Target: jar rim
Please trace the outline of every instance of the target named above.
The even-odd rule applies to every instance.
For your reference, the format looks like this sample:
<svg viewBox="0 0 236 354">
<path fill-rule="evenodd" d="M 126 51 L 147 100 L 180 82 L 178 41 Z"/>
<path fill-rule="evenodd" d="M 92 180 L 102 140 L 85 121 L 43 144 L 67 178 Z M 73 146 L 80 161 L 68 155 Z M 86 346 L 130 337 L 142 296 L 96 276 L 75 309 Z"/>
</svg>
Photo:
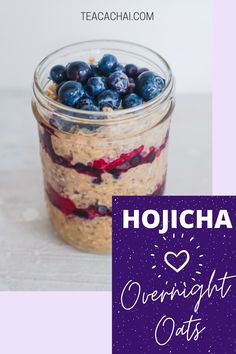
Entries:
<svg viewBox="0 0 236 354">
<path fill-rule="evenodd" d="M 90 40 L 78 42 L 64 46 L 50 53 L 40 61 L 34 72 L 33 80 L 33 90 L 36 100 L 46 109 L 54 111 L 63 110 L 58 115 L 68 120 L 76 122 L 84 122 L 93 124 L 98 119 L 94 118 L 91 118 L 91 114 L 93 116 L 99 117 L 99 124 L 109 124 L 112 119 L 113 123 L 120 121 L 127 120 L 127 115 L 130 116 L 131 114 L 136 115 L 148 113 L 158 107 L 168 99 L 169 99 L 173 92 L 175 81 L 170 67 L 167 61 L 162 56 L 152 49 L 146 46 L 134 42 L 128 41 L 108 39 L 98 39 L 94 40 Z M 55 56 L 64 50 L 75 47 L 79 45 L 94 44 L 101 44 L 105 42 L 114 44 L 118 44 L 131 45 L 136 48 L 143 49 L 155 56 L 164 66 L 168 76 L 167 77 L 165 88 L 159 95 L 141 105 L 129 108 L 115 110 L 107 112 L 87 111 L 67 106 L 51 98 L 45 94 L 45 88 L 41 87 L 39 81 L 41 68 L 44 66 L 51 57 Z M 126 49 L 121 51 L 129 53 Z M 143 56 L 136 53 L 139 58 Z M 90 117 L 86 119 L 86 115 Z M 157 64 L 154 61 L 153 64 Z"/>
</svg>

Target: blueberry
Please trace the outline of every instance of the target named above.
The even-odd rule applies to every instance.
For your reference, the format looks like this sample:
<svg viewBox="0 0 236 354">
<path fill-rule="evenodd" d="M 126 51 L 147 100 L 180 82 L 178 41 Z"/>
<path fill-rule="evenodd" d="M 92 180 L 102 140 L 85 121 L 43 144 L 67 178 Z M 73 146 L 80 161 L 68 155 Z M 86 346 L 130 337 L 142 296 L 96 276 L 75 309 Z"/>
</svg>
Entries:
<svg viewBox="0 0 236 354">
<path fill-rule="evenodd" d="M 51 68 L 49 78 L 54 82 L 58 84 L 66 80 L 66 71 L 64 66 L 60 65 L 56 65 Z"/>
<path fill-rule="evenodd" d="M 141 156 L 138 154 L 135 155 L 135 157 L 134 155 L 130 161 L 131 166 L 134 167 L 138 166 L 141 162 L 142 160 Z"/>
<path fill-rule="evenodd" d="M 124 72 L 117 71 L 109 75 L 108 80 L 108 86 L 115 91 L 119 93 L 124 93 L 127 91 L 129 83 L 129 80 L 126 74 L 122 73 Z"/>
<path fill-rule="evenodd" d="M 92 180 L 93 185 L 94 184 L 96 184 L 100 185 L 102 183 L 102 179 L 99 177 Z"/>
<path fill-rule="evenodd" d="M 104 205 L 97 205 L 97 210 L 99 214 L 104 216 L 105 215 L 107 214 L 108 210 L 108 208 Z"/>
<path fill-rule="evenodd" d="M 83 83 L 86 82 L 89 77 L 92 76 L 92 70 L 90 66 L 86 63 L 82 61 L 74 61 L 76 62 L 69 63 L 66 68 L 66 74 L 68 79 L 71 80 L 75 80 Z"/>
<path fill-rule="evenodd" d="M 85 128 L 90 131 L 93 131 L 99 128 L 99 125 L 91 124 L 80 124 L 81 129 L 82 128 Z M 81 107 L 81 110 L 88 111 L 99 111 L 98 107 L 94 105 L 86 105 Z M 94 119 L 98 120 L 103 118 L 102 117 L 91 114 L 92 115 L 86 116 L 86 118 L 90 119 Z"/>
<path fill-rule="evenodd" d="M 57 96 L 60 88 L 60 87 L 67 81 L 64 81 L 59 84 L 58 85 L 56 89 L 56 92 Z"/>
<path fill-rule="evenodd" d="M 136 91 L 136 87 L 135 80 L 133 78 L 129 77 L 129 83 L 127 91 L 127 95 L 129 93 L 135 93 Z"/>
<path fill-rule="evenodd" d="M 79 99 L 76 104 L 76 108 L 79 108 L 79 110 L 82 106 L 93 105 L 94 103 L 93 99 L 90 97 L 83 97 Z"/>
<path fill-rule="evenodd" d="M 120 176 L 120 171 L 119 171 L 116 169 L 112 169 L 108 171 L 113 177 L 114 179 L 118 179 Z"/>
<path fill-rule="evenodd" d="M 83 98 L 91 98 L 92 99 L 91 95 L 88 93 L 86 87 L 84 87 L 84 93 L 82 97 Z"/>
<path fill-rule="evenodd" d="M 87 170 L 87 166 L 84 164 L 80 162 L 79 162 L 75 164 L 74 167 L 74 168 L 80 172 L 86 172 Z"/>
<path fill-rule="evenodd" d="M 86 88 L 88 93 L 92 96 L 97 96 L 97 95 L 105 90 L 106 90 L 106 79 L 105 77 L 101 77 L 97 76 L 99 77 L 93 77 L 89 78 L 87 84 Z"/>
<path fill-rule="evenodd" d="M 117 64 L 117 58 L 113 55 L 109 54 L 105 54 L 101 59 L 98 64 L 98 67 L 104 74 L 109 75 L 113 70 Z"/>
<path fill-rule="evenodd" d="M 141 73 L 145 72 L 150 70 L 146 68 L 138 68 L 136 76 L 137 78 Z"/>
<path fill-rule="evenodd" d="M 122 100 L 122 106 L 125 108 L 129 108 L 137 106 L 142 104 L 143 103 L 143 99 L 138 95 L 134 93 L 130 93 L 125 96 L 124 97 Z"/>
<path fill-rule="evenodd" d="M 122 64 L 118 63 L 113 70 L 113 72 L 120 71 L 125 73 L 125 68 Z"/>
<path fill-rule="evenodd" d="M 64 120 L 61 118 L 57 116 L 51 117 L 49 123 L 58 129 L 65 132 L 70 132 L 72 133 L 76 131 L 77 129 L 77 125 L 75 123 Z"/>
<path fill-rule="evenodd" d="M 125 71 L 127 76 L 132 77 L 136 77 L 138 68 L 137 67 L 136 65 L 132 64 L 127 64 L 125 67 Z"/>
<path fill-rule="evenodd" d="M 104 107 L 109 107 L 113 109 L 115 109 L 119 108 L 120 104 L 120 97 L 118 93 L 114 91 L 110 90 L 106 90 L 104 91 L 98 95 L 97 99 L 97 103 L 100 109 L 101 109 Z"/>
<path fill-rule="evenodd" d="M 92 71 L 92 75 L 93 77 L 100 76 L 101 75 L 101 71 L 99 69 L 97 65 L 93 64 L 90 65 Z"/>
<path fill-rule="evenodd" d="M 136 84 L 137 85 L 137 89 L 141 97 L 146 101 L 148 101 L 157 96 L 163 89 L 165 85 L 165 80 L 156 74 L 150 71 L 146 71 L 148 72 L 144 72 L 138 76 Z"/>
<path fill-rule="evenodd" d="M 81 106 L 81 110 L 92 111 L 99 111 L 99 108 L 93 104 L 89 104 L 87 105 Z"/>
<path fill-rule="evenodd" d="M 148 155 L 146 161 L 150 163 L 154 161 L 156 154 L 155 150 L 152 150 Z"/>
<path fill-rule="evenodd" d="M 84 89 L 81 83 L 74 81 L 67 81 L 61 86 L 58 92 L 59 101 L 66 105 L 70 106 L 74 106 L 78 100 L 82 97 L 84 93 Z"/>
</svg>

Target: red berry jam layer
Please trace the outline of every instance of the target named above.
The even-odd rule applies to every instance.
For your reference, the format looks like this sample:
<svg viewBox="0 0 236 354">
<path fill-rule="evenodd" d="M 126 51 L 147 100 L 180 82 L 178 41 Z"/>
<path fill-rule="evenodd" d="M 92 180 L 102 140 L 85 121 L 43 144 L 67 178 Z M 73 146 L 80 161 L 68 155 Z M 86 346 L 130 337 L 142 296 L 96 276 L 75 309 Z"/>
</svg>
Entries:
<svg viewBox="0 0 236 354">
<path fill-rule="evenodd" d="M 47 184 L 46 188 L 46 192 L 49 199 L 52 204 L 58 209 L 66 216 L 71 216 L 73 215 L 88 219 L 92 219 L 96 217 L 111 216 L 111 212 L 110 208 L 107 207 L 102 205 L 93 205 L 86 208 L 77 208 L 73 201 L 67 197 L 64 197 L 59 194 L 51 185 Z"/>
<path fill-rule="evenodd" d="M 67 197 L 62 196 L 49 184 L 46 185 L 46 191 L 49 201 L 66 216 L 76 216 L 87 219 L 94 219 L 95 217 L 112 216 L 112 212 L 110 208 L 106 206 L 97 204 L 98 205 L 92 205 L 86 208 L 77 208 L 75 204 L 72 200 Z M 152 196 L 162 195 L 164 191 L 165 179 L 162 184 L 158 184 L 157 189 L 153 192 Z"/>
<path fill-rule="evenodd" d="M 95 160 L 86 164 L 79 162 L 73 165 L 70 158 L 61 156 L 56 153 L 53 148 L 51 136 L 55 134 L 53 130 L 48 127 L 42 126 L 43 132 L 39 131 L 41 144 L 44 149 L 48 154 L 53 162 L 64 167 L 74 169 L 76 172 L 90 176 L 95 178 L 92 182 L 100 184 L 102 181 L 101 175 L 106 172 L 112 174 L 114 178 L 119 178 L 120 174 L 126 172 L 132 168 L 148 163 L 152 163 L 155 159 L 159 157 L 162 151 L 166 146 L 168 139 L 168 132 L 162 144 L 157 148 L 153 146 L 150 147 L 148 152 L 144 152 L 144 144 L 135 149 L 127 153 L 123 153 L 116 159 L 112 161 L 107 161 L 103 159 Z"/>
</svg>

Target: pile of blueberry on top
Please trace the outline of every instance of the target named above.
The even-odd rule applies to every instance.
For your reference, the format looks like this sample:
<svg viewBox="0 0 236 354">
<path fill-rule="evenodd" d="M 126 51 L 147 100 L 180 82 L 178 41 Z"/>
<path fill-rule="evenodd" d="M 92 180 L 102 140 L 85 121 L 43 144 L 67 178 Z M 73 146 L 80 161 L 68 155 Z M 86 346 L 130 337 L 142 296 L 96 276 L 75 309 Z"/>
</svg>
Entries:
<svg viewBox="0 0 236 354">
<path fill-rule="evenodd" d="M 77 61 L 69 63 L 65 68 L 63 65 L 56 65 L 51 69 L 49 78 L 57 85 L 57 90 L 58 100 L 65 105 L 83 110 L 92 111 L 104 111 L 107 107 L 113 110 L 123 108 L 129 108 L 141 105 L 144 101 L 148 101 L 159 95 L 165 86 L 165 80 L 153 72 L 145 68 L 139 68 L 133 64 L 128 64 L 124 66 L 118 62 L 116 57 L 111 54 L 105 54 L 98 63 L 97 65 L 92 64 L 90 65 L 82 61 Z"/>
</svg>

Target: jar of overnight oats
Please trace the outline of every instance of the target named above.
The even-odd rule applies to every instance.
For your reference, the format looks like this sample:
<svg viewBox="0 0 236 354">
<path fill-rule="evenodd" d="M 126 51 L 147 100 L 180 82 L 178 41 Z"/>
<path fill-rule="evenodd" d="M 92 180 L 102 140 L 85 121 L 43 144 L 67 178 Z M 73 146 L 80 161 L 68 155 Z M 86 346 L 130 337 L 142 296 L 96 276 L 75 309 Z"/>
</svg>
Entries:
<svg viewBox="0 0 236 354">
<path fill-rule="evenodd" d="M 46 200 L 50 219 L 55 229 L 62 239 L 73 246 L 83 251 L 98 253 L 111 253 L 112 217 L 112 196 L 121 195 L 147 195 L 160 196 L 164 193 L 167 169 L 167 149 L 171 116 L 174 106 L 173 92 L 174 88 L 174 80 L 169 65 L 161 56 L 146 47 L 124 41 L 99 40 L 78 43 L 58 50 L 48 56 L 38 65 L 34 76 L 32 108 L 38 124 L 42 165 Z M 165 81 L 165 88 L 158 96 L 138 106 L 132 108 L 112 110 L 108 108 L 98 112 L 85 111 L 77 108 L 66 106 L 57 100 L 57 90 L 54 84 L 48 79 L 50 68 L 58 64 L 66 65 L 71 62 L 78 60 L 89 62 L 97 62 L 105 53 L 111 53 L 117 57 L 122 64 L 134 63 L 138 67 L 145 67 L 161 76 Z"/>
</svg>

